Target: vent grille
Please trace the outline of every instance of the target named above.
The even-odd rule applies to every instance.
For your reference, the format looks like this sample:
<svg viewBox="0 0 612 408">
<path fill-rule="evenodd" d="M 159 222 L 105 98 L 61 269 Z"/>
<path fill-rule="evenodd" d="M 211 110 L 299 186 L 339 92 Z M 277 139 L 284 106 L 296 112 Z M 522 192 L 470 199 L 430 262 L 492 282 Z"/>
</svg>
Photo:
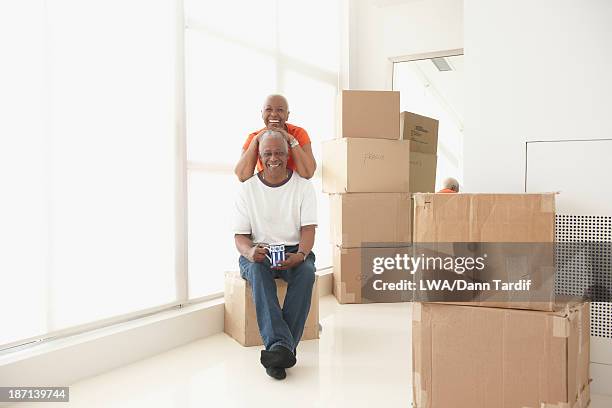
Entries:
<svg viewBox="0 0 612 408">
<path fill-rule="evenodd" d="M 597 216 L 557 214 L 555 232 L 557 245 L 556 250 L 557 273 L 555 277 L 555 292 L 560 295 L 587 296 L 593 299 L 602 301 L 595 301 L 591 303 L 591 335 L 601 337 L 612 338 L 612 304 L 610 300 L 612 296 L 612 216 Z"/>
</svg>

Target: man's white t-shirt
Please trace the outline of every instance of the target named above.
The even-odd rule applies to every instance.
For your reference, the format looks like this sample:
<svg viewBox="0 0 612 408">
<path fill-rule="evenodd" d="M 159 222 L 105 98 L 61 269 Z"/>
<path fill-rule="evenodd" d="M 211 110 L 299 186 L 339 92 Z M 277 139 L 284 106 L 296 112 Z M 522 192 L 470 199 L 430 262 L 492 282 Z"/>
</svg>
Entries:
<svg viewBox="0 0 612 408">
<path fill-rule="evenodd" d="M 300 230 L 302 226 L 317 224 L 316 199 L 314 188 L 311 182 L 301 177 L 294 171 L 288 181 L 277 187 L 268 186 L 256 175 L 244 182 L 241 187 L 235 203 L 235 220 L 233 230 L 235 234 L 250 234 L 254 243 L 299 245 L 300 237 Z"/>
</svg>

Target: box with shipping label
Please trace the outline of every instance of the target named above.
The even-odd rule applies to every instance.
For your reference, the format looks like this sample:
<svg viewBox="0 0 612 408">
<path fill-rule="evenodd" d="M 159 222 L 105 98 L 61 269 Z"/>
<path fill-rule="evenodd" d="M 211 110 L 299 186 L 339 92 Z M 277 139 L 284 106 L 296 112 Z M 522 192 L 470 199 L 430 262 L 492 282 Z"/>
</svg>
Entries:
<svg viewBox="0 0 612 408">
<path fill-rule="evenodd" d="M 549 407 L 586 408 L 590 402 L 589 384 L 590 336 L 589 303 L 580 301 L 563 303 L 559 308 L 551 312 L 424 303 L 413 303 L 412 342 L 414 408 L 534 408 Z"/>
<path fill-rule="evenodd" d="M 436 155 L 437 153 L 438 133 L 439 121 L 435 119 L 409 112 L 401 112 L 400 117 L 400 124 L 401 140 L 412 140 L 411 147 L 412 151 Z"/>
<path fill-rule="evenodd" d="M 255 346 L 263 344 L 259 331 L 254 303 L 252 298 L 251 287 L 249 283 L 241 277 L 239 272 L 235 271 L 225 273 L 225 292 L 224 331 L 243 346 Z M 319 339 L 319 316 L 318 275 L 313 286 L 310 310 L 305 325 L 301 340 Z M 287 283 L 281 279 L 275 279 L 279 303 L 282 307 L 287 290 Z"/>
<path fill-rule="evenodd" d="M 410 194 L 406 193 L 350 193 L 346 194 L 330 194 L 331 236 L 332 244 L 346 248 L 352 248 L 366 246 L 388 247 L 403 246 L 411 242 L 411 220 L 412 202 Z"/>
<path fill-rule="evenodd" d="M 400 139 L 399 125 L 400 105 L 400 93 L 396 91 L 371 91 L 343 90 L 339 97 L 339 109 L 340 115 L 338 137 L 343 138 L 376 138 L 396 140 Z"/>
<path fill-rule="evenodd" d="M 330 140 L 323 142 L 323 159 L 322 169 L 323 191 L 327 193 L 373 192 L 409 192 L 409 172 L 410 168 L 409 157 L 409 142 L 397 140 L 350 138 Z"/>
</svg>

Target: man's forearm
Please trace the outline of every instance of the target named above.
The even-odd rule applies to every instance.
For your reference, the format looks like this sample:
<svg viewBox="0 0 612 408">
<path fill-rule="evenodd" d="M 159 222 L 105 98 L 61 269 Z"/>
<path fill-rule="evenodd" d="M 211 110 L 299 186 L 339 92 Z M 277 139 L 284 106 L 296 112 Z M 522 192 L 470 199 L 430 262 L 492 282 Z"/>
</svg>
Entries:
<svg viewBox="0 0 612 408">
<path fill-rule="evenodd" d="M 315 235 L 315 225 L 309 225 L 301 227 L 300 241 L 299 243 L 298 252 L 303 252 L 307 256 L 311 251 L 314 245 Z"/>
<path fill-rule="evenodd" d="M 235 237 L 235 244 L 237 249 L 241 255 L 248 258 L 248 254 L 254 244 L 249 235 L 236 234 Z"/>
</svg>

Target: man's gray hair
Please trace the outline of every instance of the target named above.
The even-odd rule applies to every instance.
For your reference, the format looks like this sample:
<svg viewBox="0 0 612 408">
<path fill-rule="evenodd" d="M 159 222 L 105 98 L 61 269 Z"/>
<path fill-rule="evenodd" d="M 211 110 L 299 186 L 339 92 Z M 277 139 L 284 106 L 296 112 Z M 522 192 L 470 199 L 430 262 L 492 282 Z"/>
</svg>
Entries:
<svg viewBox="0 0 612 408">
<path fill-rule="evenodd" d="M 446 178 L 443 182 L 443 188 L 449 189 L 455 191 L 455 192 L 459 192 L 459 184 L 457 180 L 455 178 L 449 177 L 450 178 Z"/>
<path fill-rule="evenodd" d="M 261 155 L 261 151 L 264 140 L 269 139 L 277 139 L 282 141 L 281 145 L 283 146 L 285 153 L 288 153 L 288 146 L 286 142 L 285 138 L 281 132 L 274 130 L 267 130 L 260 136 L 259 145 L 259 151 Z"/>
</svg>

